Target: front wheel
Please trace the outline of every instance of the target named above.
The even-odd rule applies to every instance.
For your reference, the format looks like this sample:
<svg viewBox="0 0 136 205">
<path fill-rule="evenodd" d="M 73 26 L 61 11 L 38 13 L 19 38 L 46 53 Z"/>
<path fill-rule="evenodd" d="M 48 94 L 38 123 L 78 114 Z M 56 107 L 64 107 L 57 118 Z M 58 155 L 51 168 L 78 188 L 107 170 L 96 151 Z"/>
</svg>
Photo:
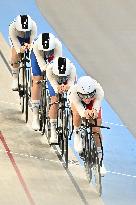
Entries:
<svg viewBox="0 0 136 205">
<path fill-rule="evenodd" d="M 25 120 L 27 124 L 28 118 L 28 104 L 29 100 L 28 89 L 28 83 L 26 78 L 25 94 Z"/>
<path fill-rule="evenodd" d="M 100 169 L 100 165 L 98 157 L 97 148 L 95 144 L 94 139 L 92 139 L 91 142 L 91 147 L 90 145 L 91 149 L 91 153 L 90 151 L 91 155 L 91 159 L 93 163 L 91 169 L 92 173 L 92 177 L 91 182 L 95 187 L 97 192 L 99 195 L 100 197 L 102 193 L 102 187 L 101 178 Z"/>
</svg>

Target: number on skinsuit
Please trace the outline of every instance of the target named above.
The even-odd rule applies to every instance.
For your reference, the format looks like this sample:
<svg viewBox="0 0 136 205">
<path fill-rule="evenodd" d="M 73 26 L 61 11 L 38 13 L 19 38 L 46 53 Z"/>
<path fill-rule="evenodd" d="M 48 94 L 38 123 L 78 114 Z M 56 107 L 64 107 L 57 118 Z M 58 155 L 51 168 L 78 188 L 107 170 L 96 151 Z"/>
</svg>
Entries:
<svg viewBox="0 0 136 205">
<path fill-rule="evenodd" d="M 65 74 L 66 68 L 66 58 L 59 57 L 58 62 L 59 75 L 60 74 Z"/>
<path fill-rule="evenodd" d="M 42 44 L 44 49 L 48 49 L 49 47 L 49 33 L 43 33 L 42 36 Z"/>
<path fill-rule="evenodd" d="M 20 14 L 21 18 L 22 29 L 28 29 L 28 19 L 27 15 L 21 15 Z"/>
</svg>

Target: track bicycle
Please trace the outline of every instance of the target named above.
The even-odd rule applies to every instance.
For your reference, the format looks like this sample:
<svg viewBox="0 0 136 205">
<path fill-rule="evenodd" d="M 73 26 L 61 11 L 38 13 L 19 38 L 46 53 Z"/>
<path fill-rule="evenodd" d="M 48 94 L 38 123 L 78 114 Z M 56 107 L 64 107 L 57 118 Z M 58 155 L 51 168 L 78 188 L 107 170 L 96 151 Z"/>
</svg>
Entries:
<svg viewBox="0 0 136 205">
<path fill-rule="evenodd" d="M 91 182 L 95 187 L 100 197 L 102 193 L 102 187 L 100 169 L 101 164 L 102 166 L 102 162 L 103 156 L 100 162 L 98 156 L 97 147 L 95 141 L 94 134 L 95 134 L 92 130 L 93 127 L 96 127 L 110 129 L 109 127 L 101 126 L 99 126 L 96 124 L 97 120 L 94 120 L 90 122 L 90 120 L 84 119 L 83 118 L 81 125 L 81 129 L 80 129 L 83 142 L 83 151 L 80 156 L 84 162 L 85 169 L 86 173 L 89 183 Z M 99 133 L 96 134 L 99 136 L 101 147 L 102 153 L 102 157 L 103 155 L 103 148 L 101 138 Z"/>
<path fill-rule="evenodd" d="M 68 167 L 68 142 L 71 138 L 73 128 L 72 115 L 71 111 L 67 98 L 67 93 L 65 92 L 63 93 L 58 95 L 58 106 L 57 123 L 57 127 L 56 129 L 58 137 L 58 141 L 59 147 L 61 151 L 61 155 L 62 159 L 64 156 L 65 166 L 67 169 Z"/>
<path fill-rule="evenodd" d="M 21 53 L 21 60 L 18 62 L 20 63 L 18 79 L 18 93 L 19 93 L 21 109 L 22 113 L 26 112 L 25 113 L 25 121 L 27 124 L 28 118 L 28 105 L 29 99 L 31 96 L 31 67 L 29 63 L 30 63 L 29 49 L 28 51 L 28 49 L 23 52 L 25 53 Z"/>
</svg>

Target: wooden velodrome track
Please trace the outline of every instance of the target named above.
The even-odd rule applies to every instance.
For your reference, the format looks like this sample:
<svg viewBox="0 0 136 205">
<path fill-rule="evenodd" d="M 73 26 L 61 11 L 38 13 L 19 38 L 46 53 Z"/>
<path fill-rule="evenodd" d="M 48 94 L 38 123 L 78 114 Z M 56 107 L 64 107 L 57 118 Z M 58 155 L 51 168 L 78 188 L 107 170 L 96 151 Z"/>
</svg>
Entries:
<svg viewBox="0 0 136 205">
<path fill-rule="evenodd" d="M 125 131 L 125 127 L 113 126 L 110 132 L 104 136 L 105 150 L 105 164 L 108 170 L 107 176 L 103 180 L 103 196 L 100 200 L 91 186 L 89 187 L 82 168 L 71 163 L 69 173 L 65 172 L 54 152 L 47 144 L 43 145 L 41 142 L 41 137 L 39 133 L 34 133 L 30 128 L 31 118 L 27 126 L 26 126 L 20 112 L 19 106 L 18 97 L 15 93 L 11 92 L 11 77 L 4 60 L 0 57 L 1 88 L 0 97 L 0 127 L 2 132 L 0 136 L 1 142 L 0 147 L 1 169 L 0 167 L 1 181 L 1 185 L 0 200 L 2 205 L 43 204 L 73 204 L 87 204 L 124 205 L 135 204 L 136 198 L 135 190 L 136 190 L 135 162 L 136 156 L 136 143 L 129 133 Z M 131 132 L 135 134 L 135 123 L 134 119 L 135 113 L 135 97 L 134 93 L 135 83 L 135 50 L 136 34 L 135 27 L 136 3 L 132 0 L 128 1 L 124 0 L 84 1 L 78 0 L 74 1 L 56 0 L 53 1 L 48 0 L 44 1 L 39 1 L 37 4 L 41 11 L 55 29 L 59 37 L 72 52 L 76 58 L 85 69 L 89 73 L 99 81 L 104 88 L 106 98 L 121 117 Z M 5 0 L 0 2 L 0 18 L 2 19 L 0 27 L 6 40 L 8 25 L 14 17 L 22 11 L 30 14 L 37 22 L 40 31 L 47 31 L 46 23 L 42 18 L 33 0 L 29 0 L 26 5 L 20 0 L 13 0 L 9 1 Z M 0 39 L 1 54 L 4 55 L 8 62 L 10 55 L 7 43 Z M 106 120 L 111 122 L 118 123 L 113 116 L 113 111 L 106 105 Z M 71 151 L 70 160 L 76 160 Z M 11 10 L 7 13 L 7 5 Z M 9 147 L 12 152 L 7 152 Z"/>
</svg>

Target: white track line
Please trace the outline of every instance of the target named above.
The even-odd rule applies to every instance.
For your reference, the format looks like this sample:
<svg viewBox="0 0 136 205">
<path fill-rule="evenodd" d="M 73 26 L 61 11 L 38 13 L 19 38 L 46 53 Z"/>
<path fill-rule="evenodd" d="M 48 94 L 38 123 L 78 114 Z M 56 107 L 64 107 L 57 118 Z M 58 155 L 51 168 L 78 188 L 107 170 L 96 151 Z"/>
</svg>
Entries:
<svg viewBox="0 0 136 205">
<path fill-rule="evenodd" d="M 112 125 L 116 126 L 125 127 L 128 127 L 122 124 L 115 123 L 111 122 L 107 122 L 107 121 L 103 123 Z"/>
<path fill-rule="evenodd" d="M 45 158 L 44 157 L 34 156 L 30 154 L 20 153 L 10 151 L 10 153 L 16 155 L 28 158 L 31 159 L 29 158 L 37 159 L 43 161 L 47 161 L 59 164 L 61 163 L 62 164 L 64 163 L 62 162 L 58 160 L 58 161 Z M 108 169 L 107 173 L 114 174 L 114 175 L 118 175 L 134 178 L 136 178 L 136 176 L 128 174 L 117 172 L 113 171 L 109 171 Z M 78 161 L 72 160 L 69 161 L 70 166 L 78 166 L 80 165 Z M 0 152 L 5 153 L 7 153 L 7 151 L 2 151 L 4 150 L 0 149 Z"/>
<path fill-rule="evenodd" d="M 107 173 L 109 173 L 117 175 L 125 176 L 129 177 L 136 178 L 136 176 L 135 176 L 128 174 L 122 173 L 111 171 L 107 171 Z"/>
<path fill-rule="evenodd" d="M 11 154 L 16 155 L 27 158 L 31 159 L 29 158 L 37 159 L 43 161 L 48 161 L 60 164 L 60 163 L 62 164 L 64 163 L 59 160 L 58 161 L 56 160 L 49 159 L 42 157 L 36 156 L 30 155 L 32 154 L 19 153 L 10 151 Z M 76 164 L 74 165 L 79 165 L 78 161 L 73 160 L 69 160 L 69 164 L 73 165 Z M 4 150 L 0 149 L 0 152 L 5 153 L 7 153 L 7 151 L 2 151 Z"/>
</svg>

